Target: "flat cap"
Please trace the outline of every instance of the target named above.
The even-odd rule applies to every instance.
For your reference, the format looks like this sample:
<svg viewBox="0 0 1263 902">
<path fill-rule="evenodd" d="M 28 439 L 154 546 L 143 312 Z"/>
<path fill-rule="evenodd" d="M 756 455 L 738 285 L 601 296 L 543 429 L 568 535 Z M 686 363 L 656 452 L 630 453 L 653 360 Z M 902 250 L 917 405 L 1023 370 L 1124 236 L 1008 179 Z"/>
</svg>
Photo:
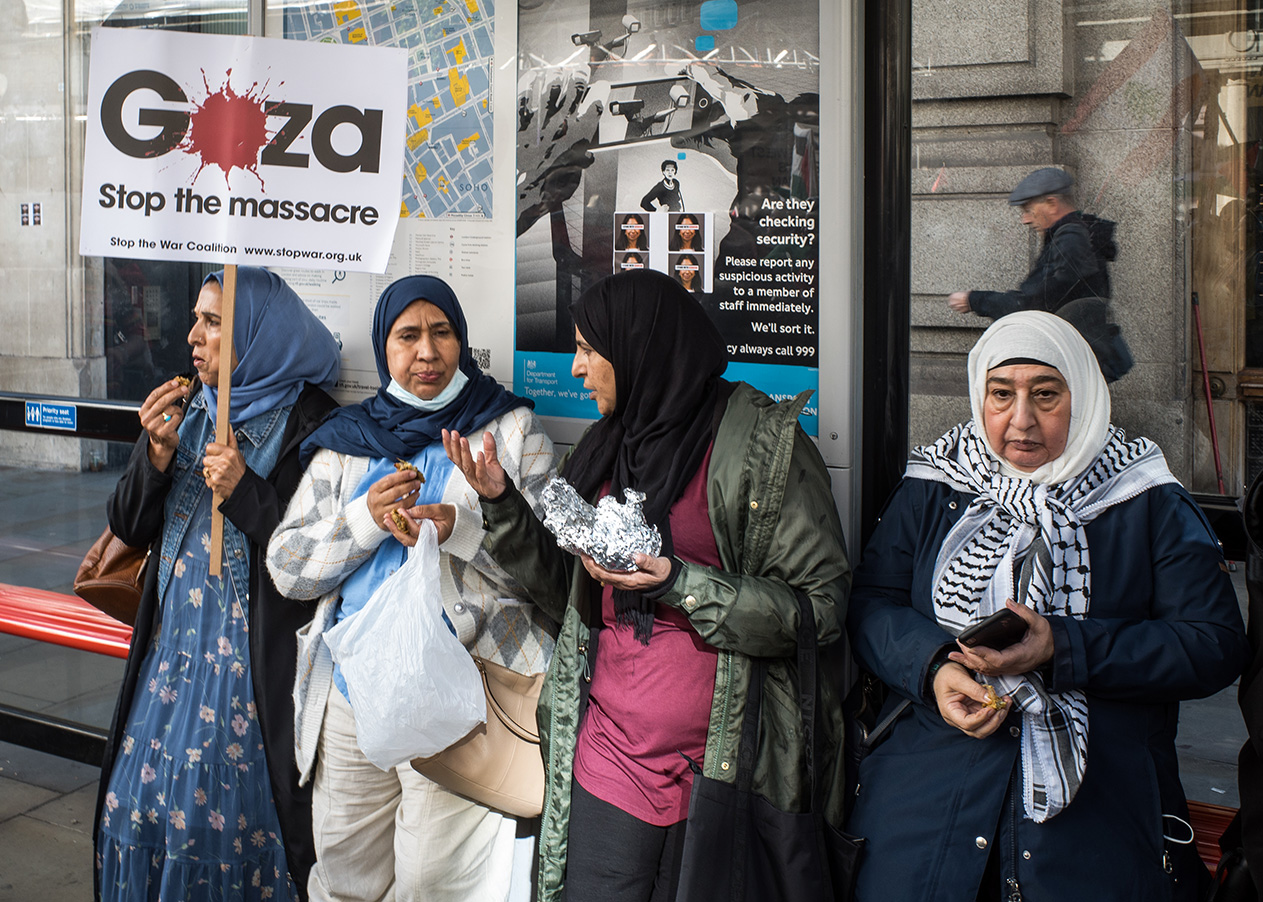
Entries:
<svg viewBox="0 0 1263 902">
<path fill-rule="evenodd" d="M 1072 188 L 1073 180 L 1070 175 L 1060 168 L 1046 167 L 1034 171 L 1025 177 L 1010 194 L 1008 202 L 1012 206 L 1018 206 L 1032 199 L 1052 194 L 1061 194 Z"/>
</svg>

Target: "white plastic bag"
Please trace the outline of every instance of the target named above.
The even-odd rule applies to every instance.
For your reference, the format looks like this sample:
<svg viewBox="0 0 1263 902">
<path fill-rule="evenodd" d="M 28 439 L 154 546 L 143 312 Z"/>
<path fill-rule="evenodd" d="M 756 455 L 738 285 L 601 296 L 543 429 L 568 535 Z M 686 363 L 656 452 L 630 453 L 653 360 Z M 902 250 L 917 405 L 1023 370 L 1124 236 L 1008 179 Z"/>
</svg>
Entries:
<svg viewBox="0 0 1263 902">
<path fill-rule="evenodd" d="M 346 682 L 354 712 L 358 744 L 367 758 L 383 771 L 416 757 L 431 757 L 462 738 L 486 719 L 486 702 L 480 675 L 471 657 L 442 618 L 436 531 L 432 523 L 424 520 L 417 545 L 409 551 L 405 563 L 378 587 L 362 609 L 327 631 L 326 640 Z"/>
</svg>

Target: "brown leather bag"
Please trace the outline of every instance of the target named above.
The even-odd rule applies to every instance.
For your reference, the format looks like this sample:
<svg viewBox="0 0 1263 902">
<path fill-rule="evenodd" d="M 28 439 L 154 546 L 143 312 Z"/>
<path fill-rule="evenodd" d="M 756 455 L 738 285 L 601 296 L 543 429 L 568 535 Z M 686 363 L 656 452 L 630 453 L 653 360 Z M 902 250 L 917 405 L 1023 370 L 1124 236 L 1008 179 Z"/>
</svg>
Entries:
<svg viewBox="0 0 1263 902">
<path fill-rule="evenodd" d="M 487 720 L 461 740 L 434 756 L 414 759 L 410 762 L 415 770 L 450 790 L 488 807 L 519 817 L 534 817 L 542 812 L 544 792 L 544 770 L 536 717 L 536 708 L 545 674 L 526 675 L 473 655 L 482 678 L 487 702 Z"/>
<path fill-rule="evenodd" d="M 125 544 L 107 527 L 88 552 L 78 570 L 73 585 L 74 592 L 88 603 L 121 622 L 134 626 L 143 588 L 145 566 L 150 552 L 149 548 L 137 548 Z"/>
</svg>

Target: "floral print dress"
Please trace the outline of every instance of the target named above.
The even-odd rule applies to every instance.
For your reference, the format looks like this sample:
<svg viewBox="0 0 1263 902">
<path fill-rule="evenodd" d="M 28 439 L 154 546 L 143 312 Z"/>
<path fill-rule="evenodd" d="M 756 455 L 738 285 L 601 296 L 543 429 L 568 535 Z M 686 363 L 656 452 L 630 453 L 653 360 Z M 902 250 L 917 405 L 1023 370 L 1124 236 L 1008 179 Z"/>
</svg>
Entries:
<svg viewBox="0 0 1263 902">
<path fill-rule="evenodd" d="M 289 901 L 297 897 L 289 876 L 266 762 L 251 681 L 245 592 L 235 592 L 228 566 L 217 578 L 209 575 L 210 516 L 211 492 L 203 491 L 162 600 L 161 622 L 143 663 L 103 808 L 97 856 L 102 900 L 249 902 L 268 899 Z"/>
</svg>

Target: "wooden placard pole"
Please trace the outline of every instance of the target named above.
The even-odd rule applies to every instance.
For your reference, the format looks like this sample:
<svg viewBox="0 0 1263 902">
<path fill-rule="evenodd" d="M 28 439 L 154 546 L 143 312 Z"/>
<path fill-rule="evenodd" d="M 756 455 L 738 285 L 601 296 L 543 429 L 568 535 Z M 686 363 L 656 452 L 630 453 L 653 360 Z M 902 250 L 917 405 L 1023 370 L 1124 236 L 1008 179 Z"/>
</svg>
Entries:
<svg viewBox="0 0 1263 902">
<path fill-rule="evenodd" d="M 233 342 L 235 311 L 235 296 L 237 277 L 237 265 L 229 263 L 224 268 L 221 311 L 221 334 L 219 352 L 219 376 L 217 390 L 217 411 L 215 431 L 215 442 L 223 445 L 228 444 L 231 380 L 234 353 Z M 224 499 L 216 492 L 213 496 L 212 508 L 209 575 L 219 576 L 222 571 L 224 517 L 219 508 Z"/>
</svg>

